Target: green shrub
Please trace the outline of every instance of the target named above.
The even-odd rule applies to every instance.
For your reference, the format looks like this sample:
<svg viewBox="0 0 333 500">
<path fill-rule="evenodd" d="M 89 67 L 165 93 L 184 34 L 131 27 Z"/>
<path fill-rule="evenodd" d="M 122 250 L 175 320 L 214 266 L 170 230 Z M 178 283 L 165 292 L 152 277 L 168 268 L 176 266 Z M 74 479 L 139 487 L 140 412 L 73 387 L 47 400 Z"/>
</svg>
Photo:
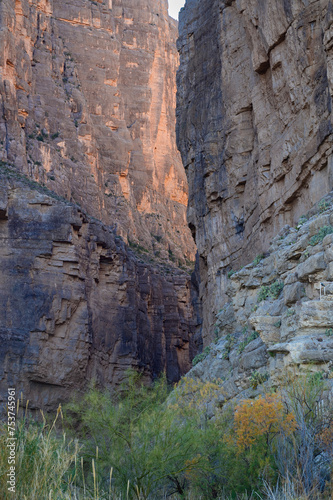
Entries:
<svg viewBox="0 0 333 500">
<path fill-rule="evenodd" d="M 237 350 L 239 354 L 243 352 L 246 346 L 251 342 L 259 337 L 259 333 L 257 331 L 253 331 L 245 340 L 240 343 Z"/>
<path fill-rule="evenodd" d="M 263 286 L 260 288 L 257 301 L 258 301 L 258 303 L 269 298 L 277 299 L 280 295 L 284 287 L 284 283 L 281 281 L 276 280 L 272 285 L 268 286 Z"/>
<path fill-rule="evenodd" d="M 258 303 L 262 301 L 267 299 L 269 296 L 269 294 L 270 290 L 268 286 L 262 286 L 259 291 L 258 297 L 257 302 L 258 300 Z"/>
<path fill-rule="evenodd" d="M 224 351 L 222 356 L 224 360 L 225 359 L 229 359 L 229 355 L 235 343 L 235 339 L 233 335 L 229 334 L 227 334 L 226 339 L 227 342 L 226 342 Z"/>
<path fill-rule="evenodd" d="M 249 381 L 250 379 L 250 384 L 253 389 L 255 389 L 260 385 L 266 381 L 267 381 L 269 377 L 267 373 L 264 373 L 264 374 L 257 371 L 253 371 L 251 375 Z"/>
<path fill-rule="evenodd" d="M 297 224 L 296 229 L 300 229 L 301 226 L 305 224 L 308 220 L 308 217 L 306 215 L 302 215 L 304 216 L 301 216 Z"/>
<path fill-rule="evenodd" d="M 257 255 L 253 262 L 253 265 L 256 266 L 266 257 L 262 254 L 258 255 Z"/>
<path fill-rule="evenodd" d="M 148 254 L 150 252 L 146 248 L 139 244 L 128 239 L 128 243 L 130 247 L 131 248 L 135 250 L 140 254 L 140 253 L 144 253 Z M 112 196 L 111 192 L 108 196 Z"/>
<path fill-rule="evenodd" d="M 280 281 L 275 281 L 270 287 L 270 295 L 272 298 L 277 299 L 280 295 L 284 287 L 284 283 Z"/>
<path fill-rule="evenodd" d="M 227 275 L 228 279 L 229 279 L 234 275 L 236 271 L 232 270 L 230 270 Z"/>
<path fill-rule="evenodd" d="M 325 200 L 321 200 L 319 204 L 318 205 L 318 209 L 319 213 L 323 213 L 324 212 L 329 208 L 330 208 L 331 204 L 329 201 Z"/>
<path fill-rule="evenodd" d="M 81 438 L 85 443 L 83 454 L 84 468 L 88 468 L 94 458 L 98 467 L 96 471 L 97 481 L 101 490 L 108 491 L 110 469 L 113 468 L 113 482 L 115 490 L 124 498 L 133 499 L 163 498 L 163 489 L 174 488 L 179 483 L 184 491 L 186 483 L 185 472 L 199 470 L 202 460 L 199 450 L 201 431 L 192 421 L 177 418 L 177 406 L 166 406 L 165 401 L 169 392 L 165 379 L 160 380 L 150 387 L 142 385 L 138 374 L 130 373 L 119 393 L 102 393 L 94 389 L 90 390 L 82 400 L 69 406 L 74 418 L 73 424 L 80 427 Z M 91 489 L 95 478 L 90 476 L 86 481 Z M 98 460 L 95 454 L 98 446 Z"/>
<path fill-rule="evenodd" d="M 209 354 L 211 349 L 208 345 L 201 354 L 196 355 L 192 361 L 192 366 L 194 366 L 205 359 Z"/>
<path fill-rule="evenodd" d="M 323 226 L 316 235 L 312 236 L 309 242 L 310 245 L 313 246 L 317 245 L 318 243 L 322 242 L 325 237 L 326 236 L 333 233 L 333 226 Z"/>
</svg>

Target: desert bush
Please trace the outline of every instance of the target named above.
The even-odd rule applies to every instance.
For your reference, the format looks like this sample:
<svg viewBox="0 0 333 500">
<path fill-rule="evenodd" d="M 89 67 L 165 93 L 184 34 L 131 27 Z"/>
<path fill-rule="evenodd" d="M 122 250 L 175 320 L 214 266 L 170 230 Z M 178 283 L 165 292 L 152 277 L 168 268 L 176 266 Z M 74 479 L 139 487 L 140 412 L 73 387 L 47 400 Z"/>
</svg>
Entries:
<svg viewBox="0 0 333 500">
<path fill-rule="evenodd" d="M 284 287 L 284 282 L 278 280 L 269 286 L 265 286 L 265 285 L 260 288 L 257 301 L 258 301 L 258 303 L 269 298 L 277 299 L 280 295 Z"/>
<path fill-rule="evenodd" d="M 118 394 L 101 393 L 92 388 L 81 401 L 70 406 L 76 425 L 79 425 L 81 438 L 86 444 L 83 451 L 86 467 L 96 455 L 96 448 L 98 448 L 98 480 L 102 488 L 107 490 L 110 467 L 112 467 L 115 487 L 124 497 L 142 499 L 161 497 L 163 490 L 182 493 L 187 483 L 186 474 L 202 466 L 202 458 L 198 450 L 199 429 L 193 423 L 177 415 L 175 406 L 169 407 L 165 405 L 168 389 L 165 379 L 161 379 L 151 387 L 142 386 L 138 374 L 130 373 L 126 383 Z"/>
<path fill-rule="evenodd" d="M 259 333 L 256 331 L 252 331 L 251 334 L 246 337 L 245 340 L 240 343 L 237 349 L 237 352 L 240 354 L 244 351 L 245 347 L 251 342 L 259 337 Z"/>
<path fill-rule="evenodd" d="M 283 393 L 284 404 L 287 412 L 292 412 L 295 416 L 297 426 L 292 438 L 282 435 L 277 449 L 276 462 L 283 482 L 290 479 L 300 496 L 315 498 L 315 492 L 323 492 L 330 479 L 333 456 L 333 418 L 332 405 L 328 397 L 329 389 L 320 372 L 315 372 L 288 379 L 284 386 Z"/>
<path fill-rule="evenodd" d="M 259 254 L 261 255 L 257 255 L 253 261 L 253 265 L 256 266 L 265 258 L 265 255 L 263 254 Z"/>
<path fill-rule="evenodd" d="M 326 236 L 333 233 L 333 226 L 323 226 L 318 232 L 318 233 L 311 237 L 309 243 L 312 246 L 314 246 L 322 242 L 325 237 Z"/>
<path fill-rule="evenodd" d="M 211 349 L 209 346 L 206 346 L 203 352 L 195 356 L 192 361 L 192 366 L 194 366 L 205 359 L 209 354 Z"/>
</svg>

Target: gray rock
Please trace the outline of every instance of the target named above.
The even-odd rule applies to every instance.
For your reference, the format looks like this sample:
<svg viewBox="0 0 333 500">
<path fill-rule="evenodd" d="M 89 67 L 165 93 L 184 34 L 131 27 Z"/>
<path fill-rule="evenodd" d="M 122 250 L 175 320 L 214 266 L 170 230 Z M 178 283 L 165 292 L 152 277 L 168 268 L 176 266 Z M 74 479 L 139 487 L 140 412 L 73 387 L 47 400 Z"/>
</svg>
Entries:
<svg viewBox="0 0 333 500">
<path fill-rule="evenodd" d="M 309 277 L 314 274 L 326 268 L 326 264 L 324 258 L 324 252 L 320 252 L 315 254 L 310 257 L 304 262 L 298 265 L 295 273 L 300 281 L 309 281 Z"/>
<path fill-rule="evenodd" d="M 290 285 L 285 286 L 284 289 L 284 302 L 286 306 L 289 306 L 300 300 L 303 295 L 304 297 L 305 292 L 303 283 L 297 282 Z"/>
</svg>

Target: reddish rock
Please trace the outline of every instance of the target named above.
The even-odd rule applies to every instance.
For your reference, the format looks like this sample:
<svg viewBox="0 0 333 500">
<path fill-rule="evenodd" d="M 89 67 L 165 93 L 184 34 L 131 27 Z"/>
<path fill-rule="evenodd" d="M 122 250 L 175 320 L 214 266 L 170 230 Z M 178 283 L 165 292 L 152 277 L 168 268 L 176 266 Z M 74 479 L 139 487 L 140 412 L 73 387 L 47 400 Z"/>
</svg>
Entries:
<svg viewBox="0 0 333 500">
<path fill-rule="evenodd" d="M 119 235 L 167 258 L 170 252 L 184 264 L 185 259 L 194 260 L 195 247 L 186 222 L 187 182 L 175 139 L 175 74 L 178 63 L 178 55 L 176 50 L 177 24 L 167 13 L 167 0 L 105 0 L 97 2 L 84 0 L 3 0 L 0 5 L 0 86 L 0 158 L 7 160 L 33 179 L 44 183 L 59 194 L 78 203 L 92 215 L 108 224 L 115 225 Z"/>
<path fill-rule="evenodd" d="M 14 175 L 0 175 L 0 345 L 0 396 L 5 396 L 8 386 L 16 387 L 18 395 L 22 390 L 24 399 L 29 399 L 31 408 L 54 409 L 59 402 L 67 401 L 76 391 L 84 390 L 90 380 L 95 379 L 100 387 L 116 387 L 121 381 L 127 368 L 136 367 L 150 381 L 164 371 L 170 382 L 174 382 L 190 369 L 192 359 L 198 350 L 201 341 L 196 329 L 200 321 L 196 286 L 188 274 L 175 268 L 163 269 L 157 264 L 153 265 L 140 260 L 108 226 L 89 218 L 77 206 L 58 199 L 38 186 L 30 186 L 28 181 L 16 180 Z"/>
</svg>

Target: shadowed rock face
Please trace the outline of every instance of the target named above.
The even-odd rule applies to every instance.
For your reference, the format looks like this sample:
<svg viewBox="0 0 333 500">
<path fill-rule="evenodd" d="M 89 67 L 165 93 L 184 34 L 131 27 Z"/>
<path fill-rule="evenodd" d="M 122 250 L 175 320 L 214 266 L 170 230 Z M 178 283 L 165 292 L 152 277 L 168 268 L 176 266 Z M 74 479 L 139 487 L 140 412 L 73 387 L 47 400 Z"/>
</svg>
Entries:
<svg viewBox="0 0 333 500">
<path fill-rule="evenodd" d="M 332 125 L 333 59 L 333 3 L 329 0 L 306 2 L 299 0 L 240 0 L 234 1 L 200 0 L 188 0 L 180 16 L 180 37 L 178 43 L 181 64 L 178 76 L 178 104 L 177 110 L 178 142 L 189 183 L 189 224 L 195 237 L 201 259 L 202 297 L 204 305 L 204 329 L 207 341 L 212 339 L 214 316 L 221 308 L 226 299 L 227 272 L 232 268 L 237 269 L 268 249 L 270 240 L 286 224 L 294 225 L 298 218 L 333 187 Z"/>
<path fill-rule="evenodd" d="M 1 42 L 0 69 L 0 158 L 12 163 L 33 179 L 44 183 L 59 194 L 78 203 L 92 215 L 108 224 L 116 225 L 117 234 L 167 258 L 169 249 L 178 261 L 194 260 L 195 247 L 186 222 L 187 182 L 175 140 L 175 75 L 178 59 L 175 43 L 178 24 L 167 15 L 167 0 L 3 0 L 0 4 L 0 38 Z"/>
<path fill-rule="evenodd" d="M 196 334 L 196 326 L 200 322 L 196 284 L 186 273 L 171 268 L 163 274 L 161 269 L 140 261 L 115 233 L 112 229 L 87 217 L 77 206 L 55 198 L 40 187 L 31 188 L 27 182 L 0 174 L 0 396 L 6 395 L 8 386 L 13 386 L 29 400 L 31 408 L 53 409 L 60 402 L 66 401 L 73 393 L 84 389 L 90 380 L 95 379 L 100 387 L 115 387 L 120 383 L 127 368 L 136 366 L 149 381 L 164 371 L 170 381 L 174 382 L 190 369 L 192 359 L 199 347 L 200 339 Z"/>
</svg>

